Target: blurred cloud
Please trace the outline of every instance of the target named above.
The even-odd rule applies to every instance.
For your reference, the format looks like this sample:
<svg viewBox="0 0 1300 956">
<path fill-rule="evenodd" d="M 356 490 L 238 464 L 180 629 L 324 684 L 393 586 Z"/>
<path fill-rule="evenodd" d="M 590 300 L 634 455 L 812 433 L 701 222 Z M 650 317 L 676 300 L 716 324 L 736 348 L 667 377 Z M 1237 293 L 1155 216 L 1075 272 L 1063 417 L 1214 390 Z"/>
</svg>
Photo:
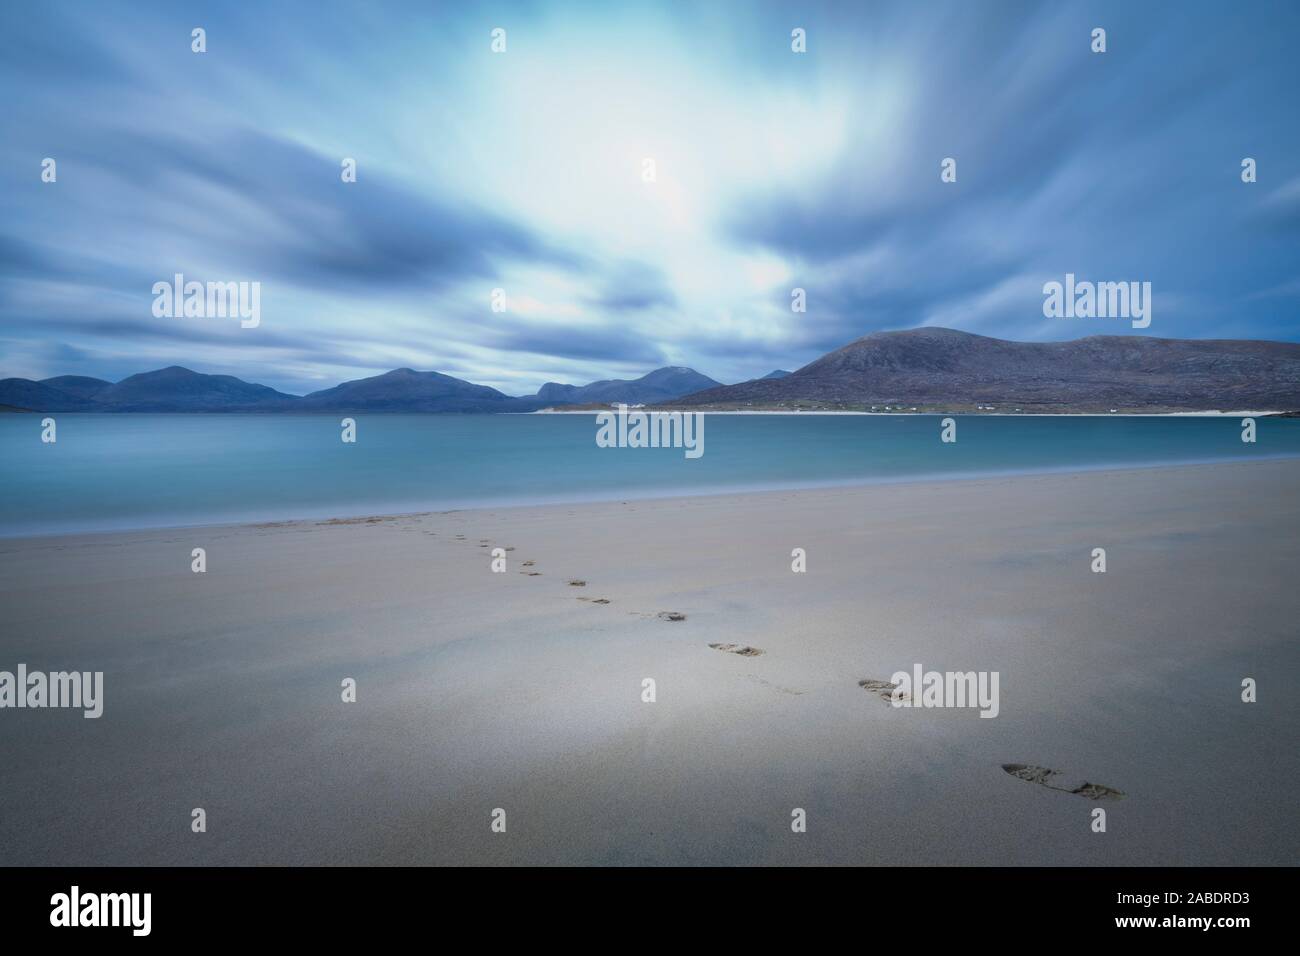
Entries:
<svg viewBox="0 0 1300 956">
<path fill-rule="evenodd" d="M 1112 330 L 1043 319 L 1041 283 L 1064 275 L 1154 283 L 1156 316 L 1147 335 L 1299 338 L 1300 144 L 1291 92 L 1300 87 L 1300 7 L 1277 1 L 1237 14 L 1219 4 L 878 3 L 687 7 L 632 3 L 375 4 L 287 0 L 272 7 L 112 1 L 0 7 L 0 205 L 0 375 L 90 374 L 113 378 L 150 366 L 180 364 L 302 392 L 402 365 L 443 371 L 519 394 L 550 380 L 585 382 L 680 363 L 729 382 L 797 366 L 874 329 L 942 325 L 1011 338 L 1060 339 Z M 150 287 L 179 271 L 189 279 L 261 281 L 263 324 L 253 331 L 211 320 L 154 319 Z M 1108 52 L 1089 52 L 1092 27 L 1108 29 Z M 1259 183 L 1239 181 L 1244 156 L 1259 161 Z M 508 53 L 490 53 L 489 32 L 507 28 Z M 792 27 L 807 29 L 808 53 L 790 53 Z M 208 53 L 189 51 L 195 24 L 208 30 Z M 57 159 L 58 183 L 40 183 L 40 160 Z M 957 183 L 939 181 L 944 157 L 957 159 Z M 792 287 L 806 289 L 808 312 L 790 311 Z M 339 180 L 344 157 L 357 159 L 357 183 Z M 492 289 L 505 289 L 510 308 L 492 312 Z M 655 161 L 655 182 L 642 181 L 643 160 Z"/>
</svg>

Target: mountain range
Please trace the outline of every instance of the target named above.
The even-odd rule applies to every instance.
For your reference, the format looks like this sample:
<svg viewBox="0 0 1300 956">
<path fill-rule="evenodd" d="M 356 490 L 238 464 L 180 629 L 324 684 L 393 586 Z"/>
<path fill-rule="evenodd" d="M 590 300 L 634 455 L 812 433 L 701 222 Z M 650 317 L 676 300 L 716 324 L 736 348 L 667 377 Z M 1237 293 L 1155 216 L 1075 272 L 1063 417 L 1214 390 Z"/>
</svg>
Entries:
<svg viewBox="0 0 1300 956">
<path fill-rule="evenodd" d="M 547 403 L 579 404 L 600 403 L 652 404 L 665 402 L 706 389 L 721 387 L 721 383 L 691 369 L 680 367 L 664 367 L 635 380 L 604 380 L 581 386 L 546 383 L 538 391 L 537 398 Z"/>
<path fill-rule="evenodd" d="M 922 411 L 979 409 L 1034 412 L 1234 410 L 1300 411 L 1300 343 L 1247 340 L 1184 340 L 1137 336 L 1099 335 L 1066 342 L 1014 342 L 938 327 L 872 333 L 826 355 L 790 375 L 710 389 L 677 400 L 673 405 L 698 409 L 789 408 L 856 409 L 911 407 Z"/>
<path fill-rule="evenodd" d="M 512 397 L 495 389 L 436 372 L 404 368 L 348 382 L 301 397 L 226 375 L 205 374 L 177 366 L 132 375 L 117 383 L 84 376 L 59 376 L 38 381 L 18 378 L 0 379 L 0 407 L 18 411 L 205 412 L 219 411 L 376 412 L 527 412 L 558 405 L 663 403 L 721 383 L 685 367 L 665 367 L 634 380 L 606 380 L 583 386 L 547 382 L 535 396 Z"/>
<path fill-rule="evenodd" d="M 59 376 L 38 381 L 16 378 L 0 380 L 0 410 L 37 411 L 187 412 L 193 411 L 340 412 L 531 412 L 545 407 L 626 404 L 702 410 L 807 409 L 957 411 L 982 409 L 1032 412 L 1246 410 L 1300 412 L 1300 343 L 1247 340 L 1183 340 L 1136 336 L 1096 336 L 1065 342 L 1013 342 L 938 327 L 869 334 L 793 372 L 775 370 L 764 377 L 726 386 L 689 368 L 665 367 L 634 380 L 604 380 L 582 386 L 548 382 L 533 396 L 515 396 L 436 372 L 403 368 L 297 397 L 227 375 L 209 375 L 176 366 L 130 376 L 117 383 L 83 376 Z"/>
</svg>

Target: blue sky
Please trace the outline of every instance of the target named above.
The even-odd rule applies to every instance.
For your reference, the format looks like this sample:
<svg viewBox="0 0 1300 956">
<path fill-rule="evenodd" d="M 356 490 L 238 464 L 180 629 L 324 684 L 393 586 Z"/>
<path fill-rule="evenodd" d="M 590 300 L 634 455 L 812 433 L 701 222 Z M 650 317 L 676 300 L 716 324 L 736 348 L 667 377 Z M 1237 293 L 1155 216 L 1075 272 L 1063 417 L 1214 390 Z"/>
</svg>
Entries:
<svg viewBox="0 0 1300 956">
<path fill-rule="evenodd" d="M 872 330 L 938 325 L 1015 339 L 1067 339 L 1102 333 L 1300 340 L 1300 3 L 560 3 L 172 3 L 4 3 L 0 20 L 0 377 L 85 374 L 111 378 L 175 363 L 302 392 L 402 366 L 436 370 L 524 395 L 545 382 L 636 376 L 661 365 L 688 365 L 726 382 L 797 367 Z M 1044 319 L 1042 285 L 1070 271 L 1083 279 L 1151 281 L 1154 321 L 1142 334 L 1120 320 Z M 154 318 L 151 285 L 179 271 L 189 279 L 261 282 L 261 323 L 255 330 L 221 318 Z M 1258 183 L 1241 183 L 1240 161 L 1257 159 Z M 40 182 L 42 158 L 57 159 L 57 183 Z M 790 52 L 792 28 L 806 29 L 808 53 Z M 1090 52 L 1090 31 L 1107 29 L 1107 53 Z M 790 311 L 790 289 L 807 290 L 807 313 Z M 938 164 L 956 158 L 957 183 L 941 183 Z M 192 28 L 207 30 L 207 53 L 190 52 Z M 358 182 L 341 182 L 342 158 L 357 159 Z M 506 53 L 491 52 L 491 30 L 506 29 Z M 506 290 L 507 312 L 490 310 L 492 289 Z M 655 160 L 656 182 L 642 181 L 644 159 Z"/>
</svg>

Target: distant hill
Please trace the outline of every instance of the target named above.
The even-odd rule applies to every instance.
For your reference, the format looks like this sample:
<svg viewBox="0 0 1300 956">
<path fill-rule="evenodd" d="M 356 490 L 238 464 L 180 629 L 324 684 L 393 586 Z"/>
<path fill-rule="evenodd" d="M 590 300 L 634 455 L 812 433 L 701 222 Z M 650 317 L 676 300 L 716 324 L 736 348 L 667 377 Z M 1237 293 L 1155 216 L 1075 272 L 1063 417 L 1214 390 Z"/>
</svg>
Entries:
<svg viewBox="0 0 1300 956">
<path fill-rule="evenodd" d="M 250 411 L 361 412 L 473 412 L 532 411 L 546 404 L 534 397 L 513 398 L 487 386 L 477 385 L 436 372 L 420 372 L 405 368 L 345 383 L 300 397 L 226 375 L 208 375 L 177 366 L 133 375 L 115 384 L 79 376 L 63 376 L 39 382 L 23 379 L 0 380 L 0 405 L 31 411 L 192 412 Z"/>
<path fill-rule="evenodd" d="M 542 404 L 539 400 L 514 398 L 487 386 L 477 385 L 436 372 L 423 372 L 403 368 L 376 376 L 347 382 L 332 388 L 312 393 L 297 401 L 293 410 L 309 411 L 452 412 L 473 412 L 532 411 Z"/>
<path fill-rule="evenodd" d="M 534 396 L 517 397 L 440 373 L 404 368 L 348 382 L 300 397 L 226 375 L 211 375 L 176 366 L 131 376 L 115 384 L 86 376 L 59 376 L 39 381 L 16 378 L 0 379 L 0 409 L 34 411 L 218 412 L 222 411 L 387 412 L 527 412 L 550 406 L 605 406 L 619 402 L 696 409 L 867 409 L 889 405 L 929 411 L 965 411 L 993 405 L 997 410 L 1034 412 L 1246 410 L 1300 412 L 1300 344 L 1249 340 L 1180 340 L 1138 336 L 1096 336 L 1065 342 L 1012 342 L 938 327 L 873 333 L 832 352 L 792 373 L 776 370 L 761 378 L 726 387 L 689 368 L 665 367 L 633 380 L 606 380 L 583 386 L 548 383 Z"/>
<path fill-rule="evenodd" d="M 1139 336 L 1095 336 L 1067 342 L 1013 342 L 942 328 L 923 328 L 905 331 L 873 333 L 834 351 L 787 376 L 713 388 L 679 399 L 674 406 L 717 409 L 766 407 L 855 408 L 890 405 L 957 410 L 981 404 L 1028 411 L 1296 410 L 1300 408 L 1300 344 L 1249 340 L 1178 340 Z"/>
<path fill-rule="evenodd" d="M 266 386 L 251 384 L 229 375 L 208 375 L 177 366 L 134 375 L 115 384 L 82 376 L 61 376 L 37 382 L 24 379 L 6 379 L 0 382 L 0 403 L 35 411 L 97 411 L 166 412 L 253 410 L 279 406 L 298 401 L 297 397 L 279 392 Z"/>
<path fill-rule="evenodd" d="M 698 391 L 717 387 L 720 383 L 692 369 L 681 367 L 663 367 L 634 380 L 603 380 L 584 386 L 578 386 L 547 382 L 537 393 L 537 399 L 549 404 L 612 404 L 616 403 L 643 404 L 666 402 Z"/>
<path fill-rule="evenodd" d="M 94 402 L 115 411 L 164 412 L 237 410 L 255 409 L 263 406 L 296 402 L 298 397 L 279 392 L 266 386 L 248 383 L 232 376 L 203 374 L 177 365 L 162 369 L 133 375 L 95 393 Z"/>
<path fill-rule="evenodd" d="M 41 380 L 41 384 L 57 389 L 62 392 L 84 398 L 92 398 L 100 392 L 112 385 L 109 381 L 86 376 L 67 375 Z"/>
<path fill-rule="evenodd" d="M 24 410 L 49 411 L 93 411 L 98 407 L 94 401 L 51 386 L 42 382 L 18 378 L 0 379 L 0 405 L 5 405 Z"/>
</svg>

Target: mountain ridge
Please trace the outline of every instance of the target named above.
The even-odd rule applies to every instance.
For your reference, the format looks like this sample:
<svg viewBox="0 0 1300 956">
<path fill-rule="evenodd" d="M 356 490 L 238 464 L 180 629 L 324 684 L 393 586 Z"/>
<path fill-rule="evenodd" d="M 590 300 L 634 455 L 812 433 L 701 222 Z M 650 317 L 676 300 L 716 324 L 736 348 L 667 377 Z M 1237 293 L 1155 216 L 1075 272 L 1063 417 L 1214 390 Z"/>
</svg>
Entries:
<svg viewBox="0 0 1300 956">
<path fill-rule="evenodd" d="M 514 396 L 438 372 L 401 368 L 298 396 L 226 375 L 211 375 L 176 366 L 135 374 L 115 383 L 85 376 L 57 376 L 39 381 L 17 378 L 0 379 L 0 409 L 24 411 L 301 412 L 529 412 L 556 406 L 595 407 L 619 404 L 698 410 L 865 410 L 1081 412 L 1246 410 L 1300 412 L 1300 343 L 1225 339 L 1167 339 L 1150 336 L 1096 335 L 1060 342 L 1017 342 L 937 327 L 869 333 L 788 374 L 781 371 L 727 386 L 684 366 L 667 366 L 633 380 L 607 379 L 581 386 L 547 382 L 532 396 Z"/>
<path fill-rule="evenodd" d="M 1015 342 L 935 326 L 909 330 L 871 333 L 830 352 L 786 377 L 751 381 L 704 391 L 669 404 L 677 407 L 714 409 L 784 407 L 868 410 L 885 406 L 922 410 L 1017 409 L 1035 411 L 1300 410 L 1300 343 L 1247 340 L 1168 339 L 1145 336 L 1096 335 L 1062 342 Z"/>
<path fill-rule="evenodd" d="M 660 368 L 634 380 L 605 380 L 585 386 L 549 384 L 531 396 L 514 396 L 438 372 L 400 368 L 297 396 L 231 376 L 201 373 L 178 365 L 132 375 L 116 383 L 85 376 L 57 376 L 39 381 L 16 378 L 0 379 L 0 407 L 18 411 L 109 412 L 426 412 L 430 413 L 531 412 L 554 404 L 581 404 L 586 402 L 642 404 L 670 400 L 719 383 L 691 369 L 674 366 Z"/>
<path fill-rule="evenodd" d="M 631 380 L 614 379 L 597 381 L 585 386 L 577 386 L 548 382 L 539 389 L 537 397 L 541 401 L 575 404 L 605 403 L 646 404 L 673 400 L 707 388 L 720 387 L 720 383 L 692 369 L 678 366 L 668 366 L 653 371 L 637 379 Z"/>
</svg>

